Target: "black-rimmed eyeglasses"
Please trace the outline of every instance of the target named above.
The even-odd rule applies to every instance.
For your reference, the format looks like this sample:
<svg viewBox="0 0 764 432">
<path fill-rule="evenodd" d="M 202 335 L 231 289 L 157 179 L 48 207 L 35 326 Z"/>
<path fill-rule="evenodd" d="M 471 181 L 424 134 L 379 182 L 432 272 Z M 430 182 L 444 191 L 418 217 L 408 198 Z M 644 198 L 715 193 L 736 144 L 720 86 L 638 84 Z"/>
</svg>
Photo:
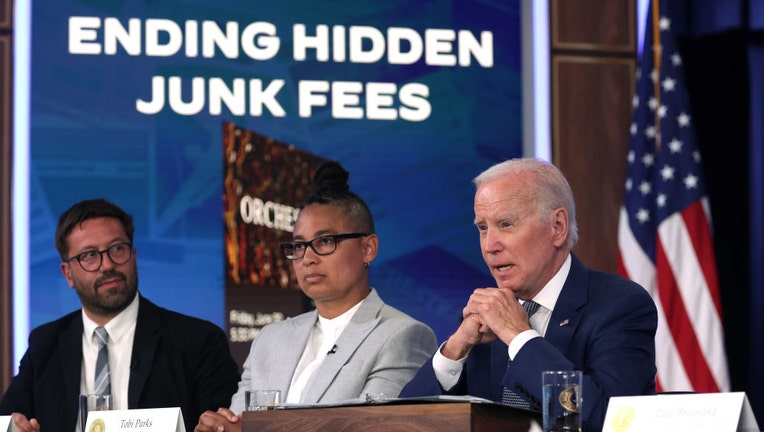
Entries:
<svg viewBox="0 0 764 432">
<path fill-rule="evenodd" d="M 308 246 L 318 255 L 323 256 L 331 254 L 336 250 L 338 241 L 344 239 L 358 238 L 370 235 L 363 233 L 348 233 L 346 234 L 327 235 L 318 237 L 309 241 L 301 242 L 285 242 L 280 245 L 283 255 L 290 260 L 297 260 L 303 258 Z"/>
<path fill-rule="evenodd" d="M 101 267 L 103 260 L 103 253 L 107 254 L 112 263 L 119 265 L 126 263 L 131 258 L 132 250 L 132 244 L 128 242 L 122 242 L 113 245 L 106 249 L 100 251 L 94 250 L 84 252 L 72 257 L 64 259 L 63 262 L 69 262 L 73 260 L 78 261 L 83 270 L 90 272 L 96 271 Z"/>
</svg>

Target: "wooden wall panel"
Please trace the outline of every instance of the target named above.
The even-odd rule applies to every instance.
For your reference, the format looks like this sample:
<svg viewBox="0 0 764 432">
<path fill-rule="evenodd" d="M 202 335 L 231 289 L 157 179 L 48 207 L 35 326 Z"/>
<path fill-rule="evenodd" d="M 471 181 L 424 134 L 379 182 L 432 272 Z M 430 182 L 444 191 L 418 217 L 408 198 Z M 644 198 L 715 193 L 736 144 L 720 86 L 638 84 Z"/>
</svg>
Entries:
<svg viewBox="0 0 764 432">
<path fill-rule="evenodd" d="M 602 271 L 617 273 L 617 233 L 618 215 L 622 199 L 629 139 L 629 127 L 631 115 L 631 101 L 635 83 L 636 51 L 636 23 L 635 0 L 550 0 L 550 32 L 552 147 L 552 160 L 566 175 L 576 196 L 580 243 L 573 251 L 589 266 Z"/>
<path fill-rule="evenodd" d="M 550 9 L 550 24 L 552 49 L 567 49 L 601 51 L 609 53 L 617 52 L 630 54 L 635 51 L 635 0 L 554 0 Z"/>
<path fill-rule="evenodd" d="M 614 273 L 617 268 L 617 233 L 618 213 L 623 194 L 626 163 L 626 151 L 628 146 L 631 105 L 622 96 L 634 86 L 634 61 L 620 59 L 606 59 L 557 56 L 553 63 L 553 84 L 554 106 L 553 127 L 554 131 L 553 152 L 557 164 L 568 178 L 576 198 L 580 241 L 574 252 L 589 266 Z"/>
<path fill-rule="evenodd" d="M 12 32 L 13 14 L 13 0 L 0 0 L 0 29 L 3 33 L 8 32 Z"/>
<path fill-rule="evenodd" d="M 11 206 L 12 128 L 12 99 L 13 67 L 12 0 L 0 0 L 0 394 L 4 393 L 10 381 L 13 368 L 12 337 L 12 306 L 11 225 Z"/>
</svg>

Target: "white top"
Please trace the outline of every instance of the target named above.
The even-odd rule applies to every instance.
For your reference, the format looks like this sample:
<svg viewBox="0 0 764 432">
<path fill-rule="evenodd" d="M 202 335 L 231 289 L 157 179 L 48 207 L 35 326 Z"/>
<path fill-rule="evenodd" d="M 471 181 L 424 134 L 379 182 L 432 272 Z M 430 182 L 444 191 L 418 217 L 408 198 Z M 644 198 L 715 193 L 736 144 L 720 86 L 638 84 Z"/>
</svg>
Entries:
<svg viewBox="0 0 764 432">
<path fill-rule="evenodd" d="M 334 319 L 329 319 L 319 316 L 312 330 L 292 379 L 285 403 L 301 403 L 304 390 L 309 387 L 313 375 L 329 353 L 336 349 L 335 343 L 339 336 L 348 324 L 357 310 L 363 302 L 363 300 L 350 309 Z"/>
</svg>

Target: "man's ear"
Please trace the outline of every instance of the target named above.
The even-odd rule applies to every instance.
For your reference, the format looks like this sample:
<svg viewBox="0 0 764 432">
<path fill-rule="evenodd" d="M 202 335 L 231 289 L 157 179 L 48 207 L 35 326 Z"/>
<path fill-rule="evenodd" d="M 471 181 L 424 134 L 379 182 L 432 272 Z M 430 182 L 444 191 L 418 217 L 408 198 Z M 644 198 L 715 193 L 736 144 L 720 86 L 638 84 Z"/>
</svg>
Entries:
<svg viewBox="0 0 764 432">
<path fill-rule="evenodd" d="M 73 280 L 71 276 L 71 261 L 69 262 L 61 262 L 60 265 L 60 269 L 69 286 L 73 288 L 74 286 Z"/>
<path fill-rule="evenodd" d="M 551 223 L 551 227 L 553 231 L 553 244 L 557 247 L 562 247 L 567 240 L 569 228 L 569 220 L 567 211 L 565 208 L 561 207 L 556 209 L 552 212 Z"/>
</svg>

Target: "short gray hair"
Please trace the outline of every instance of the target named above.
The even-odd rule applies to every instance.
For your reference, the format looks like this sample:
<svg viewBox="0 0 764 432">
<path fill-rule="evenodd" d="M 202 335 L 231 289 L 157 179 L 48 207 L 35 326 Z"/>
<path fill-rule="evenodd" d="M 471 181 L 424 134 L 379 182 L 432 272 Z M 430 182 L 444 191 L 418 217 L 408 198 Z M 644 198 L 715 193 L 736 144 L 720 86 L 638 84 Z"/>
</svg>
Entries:
<svg viewBox="0 0 764 432">
<path fill-rule="evenodd" d="M 569 218 L 569 228 L 566 244 L 570 250 L 575 246 L 578 240 L 578 232 L 575 211 L 575 202 L 572 190 L 567 180 L 559 168 L 548 162 L 539 159 L 527 158 L 515 158 L 493 165 L 473 179 L 473 183 L 478 187 L 485 182 L 528 172 L 534 174 L 535 195 L 537 199 L 537 212 L 547 221 L 552 211 L 557 208 L 562 207 L 567 210 Z"/>
</svg>

